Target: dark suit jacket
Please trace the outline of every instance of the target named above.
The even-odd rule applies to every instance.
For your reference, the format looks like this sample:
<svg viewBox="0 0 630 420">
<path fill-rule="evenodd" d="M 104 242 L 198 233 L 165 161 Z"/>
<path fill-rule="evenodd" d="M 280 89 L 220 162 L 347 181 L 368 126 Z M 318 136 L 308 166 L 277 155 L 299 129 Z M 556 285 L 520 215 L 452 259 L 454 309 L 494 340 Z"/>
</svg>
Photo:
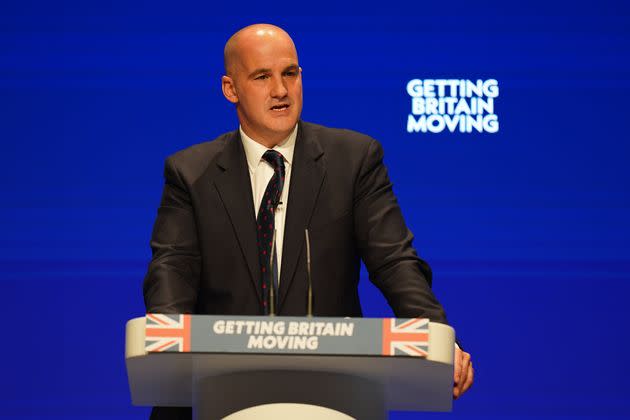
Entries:
<svg viewBox="0 0 630 420">
<path fill-rule="evenodd" d="M 438 322 L 446 322 L 444 312 L 430 289 L 431 273 L 427 264 L 418 258 L 411 244 L 413 236 L 405 224 L 382 160 L 383 153 L 378 141 L 359 133 L 300 122 L 294 153 L 286 221 L 279 294 L 279 315 L 302 315 L 306 314 L 307 286 L 304 229 L 308 227 L 311 243 L 314 314 L 318 316 L 362 316 L 357 289 L 361 258 L 367 266 L 371 280 L 384 294 L 397 317 L 426 317 Z M 193 146 L 168 157 L 165 167 L 165 186 L 151 242 L 153 256 L 143 285 L 147 312 L 256 315 L 261 313 L 260 270 L 257 250 L 255 212 L 246 158 L 238 130 L 222 135 L 213 141 Z"/>
<path fill-rule="evenodd" d="M 406 227 L 383 162 L 383 151 L 378 141 L 359 133 L 300 122 L 294 153 L 284 236 L 278 310 L 279 315 L 305 316 L 307 303 L 307 280 L 304 229 L 309 228 L 312 261 L 313 311 L 316 316 L 362 316 L 357 287 L 362 258 L 370 274 L 370 279 L 382 292 L 398 317 L 426 317 L 437 322 L 446 322 L 444 311 L 431 291 L 431 272 L 427 264 L 419 258 L 412 246 L 413 235 Z M 249 173 L 243 147 L 238 130 L 223 135 L 212 141 L 193 146 L 168 157 L 165 167 L 165 186 L 151 242 L 153 256 L 144 283 L 144 295 L 147 312 L 257 315 L 262 313 L 255 215 Z M 154 410 L 152 418 L 190 418 L 190 410 Z"/>
</svg>

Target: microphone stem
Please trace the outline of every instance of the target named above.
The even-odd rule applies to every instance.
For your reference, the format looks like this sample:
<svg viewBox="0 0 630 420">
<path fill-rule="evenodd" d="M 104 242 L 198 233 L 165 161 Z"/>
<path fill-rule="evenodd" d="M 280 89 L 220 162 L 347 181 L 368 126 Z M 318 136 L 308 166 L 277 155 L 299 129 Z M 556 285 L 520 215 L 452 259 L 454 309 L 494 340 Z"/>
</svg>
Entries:
<svg viewBox="0 0 630 420">
<path fill-rule="evenodd" d="M 270 275 L 269 300 L 270 307 L 269 316 L 275 316 L 275 284 L 274 277 L 275 275 L 274 258 L 276 231 L 274 228 L 272 240 L 272 245 L 270 255 Z"/>
<path fill-rule="evenodd" d="M 308 290 L 307 313 L 308 318 L 313 316 L 312 304 L 313 302 L 312 293 L 312 289 L 311 266 L 311 262 L 310 245 L 309 234 L 308 229 L 305 229 L 306 250 L 307 262 L 307 268 Z"/>
</svg>

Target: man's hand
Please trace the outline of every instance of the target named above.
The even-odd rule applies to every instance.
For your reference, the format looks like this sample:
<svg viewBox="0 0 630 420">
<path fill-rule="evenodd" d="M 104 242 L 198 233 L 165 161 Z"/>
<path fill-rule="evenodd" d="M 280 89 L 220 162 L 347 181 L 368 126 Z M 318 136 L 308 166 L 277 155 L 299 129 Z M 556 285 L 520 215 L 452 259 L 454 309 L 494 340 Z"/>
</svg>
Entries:
<svg viewBox="0 0 630 420">
<path fill-rule="evenodd" d="M 473 382 L 474 370 L 472 366 L 471 355 L 468 353 L 463 351 L 458 347 L 456 346 L 454 360 L 455 364 L 454 373 L 454 381 L 453 398 L 457 399 L 470 388 Z"/>
</svg>

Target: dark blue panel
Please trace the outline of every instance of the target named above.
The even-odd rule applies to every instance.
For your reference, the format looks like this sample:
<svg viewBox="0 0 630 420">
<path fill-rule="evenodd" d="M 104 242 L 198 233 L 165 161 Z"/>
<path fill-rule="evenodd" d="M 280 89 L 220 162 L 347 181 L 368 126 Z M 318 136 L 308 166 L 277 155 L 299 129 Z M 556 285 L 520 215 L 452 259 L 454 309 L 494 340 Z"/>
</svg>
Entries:
<svg viewBox="0 0 630 420">
<path fill-rule="evenodd" d="M 466 418 L 598 418 L 630 416 L 627 362 L 630 283 L 630 148 L 628 128 L 630 81 L 630 6 L 621 1 L 583 2 L 387 2 L 377 5 L 334 1 L 269 4 L 138 2 L 33 1 L 5 2 L 0 20 L 0 137 L 2 141 L 0 212 L 0 282 L 5 313 L 14 319 L 6 332 L 0 387 L 0 418 L 147 418 L 147 409 L 130 406 L 123 355 L 125 320 L 143 314 L 141 283 L 150 255 L 148 243 L 161 191 L 164 158 L 175 151 L 234 129 L 238 121 L 220 91 L 223 44 L 233 31 L 249 23 L 264 21 L 280 24 L 293 34 L 304 70 L 304 120 L 366 132 L 382 142 L 391 177 L 419 252 L 434 268 L 434 287 L 476 368 L 476 382 L 471 392 L 455 403 L 455 416 Z M 497 134 L 407 133 L 406 126 L 412 103 L 405 86 L 413 79 L 498 79 L 500 94 L 494 103 L 501 127 Z M 364 274 L 361 286 L 362 303 L 368 316 L 391 316 L 391 310 Z M 443 418 L 441 414 L 392 413 L 392 419 Z"/>
</svg>

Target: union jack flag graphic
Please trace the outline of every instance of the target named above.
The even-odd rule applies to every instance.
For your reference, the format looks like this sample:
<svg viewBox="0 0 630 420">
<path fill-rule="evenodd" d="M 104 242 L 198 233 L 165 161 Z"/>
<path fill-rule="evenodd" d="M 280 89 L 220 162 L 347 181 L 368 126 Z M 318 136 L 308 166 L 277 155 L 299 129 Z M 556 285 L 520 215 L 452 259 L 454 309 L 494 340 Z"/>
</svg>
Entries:
<svg viewBox="0 0 630 420">
<path fill-rule="evenodd" d="M 190 315 L 146 314 L 145 344 L 145 348 L 147 352 L 190 352 L 190 344 L 191 324 Z"/>
<path fill-rule="evenodd" d="M 388 318 L 383 320 L 383 341 L 382 354 L 388 356 L 397 356 L 401 355 L 419 357 L 428 357 L 429 320 L 420 318 L 406 319 L 400 319 Z"/>
</svg>

